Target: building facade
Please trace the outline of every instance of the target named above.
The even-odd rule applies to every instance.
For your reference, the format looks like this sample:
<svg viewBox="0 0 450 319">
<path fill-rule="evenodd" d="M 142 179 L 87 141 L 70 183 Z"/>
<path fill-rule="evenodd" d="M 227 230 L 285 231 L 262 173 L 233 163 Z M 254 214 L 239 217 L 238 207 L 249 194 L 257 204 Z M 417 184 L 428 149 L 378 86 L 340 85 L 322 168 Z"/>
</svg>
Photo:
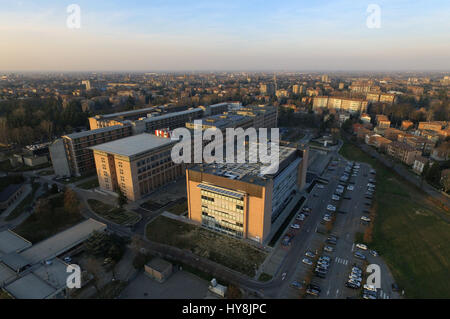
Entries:
<svg viewBox="0 0 450 319">
<path fill-rule="evenodd" d="M 122 192 L 130 201 L 134 201 L 138 200 L 170 182 L 175 180 L 183 175 L 184 171 L 182 165 L 173 163 L 171 159 L 171 152 L 174 142 L 169 138 L 158 137 L 151 134 L 145 133 L 125 138 L 112 142 L 91 147 L 93 151 L 100 188 L 106 191 L 113 192 Z"/>
</svg>

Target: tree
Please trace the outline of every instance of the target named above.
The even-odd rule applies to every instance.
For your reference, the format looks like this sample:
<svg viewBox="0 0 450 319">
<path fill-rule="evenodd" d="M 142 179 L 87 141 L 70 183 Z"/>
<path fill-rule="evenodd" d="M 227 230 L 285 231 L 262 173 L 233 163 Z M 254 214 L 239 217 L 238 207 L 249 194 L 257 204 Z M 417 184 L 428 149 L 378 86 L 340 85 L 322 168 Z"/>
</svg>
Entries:
<svg viewBox="0 0 450 319">
<path fill-rule="evenodd" d="M 444 188 L 444 191 L 448 193 L 450 193 L 450 170 L 445 170 L 447 171 L 443 171 L 442 175 L 441 182 Z"/>
<path fill-rule="evenodd" d="M 227 299 L 241 299 L 242 297 L 242 293 L 239 287 L 232 284 L 230 284 L 227 289 L 226 296 Z"/>
<path fill-rule="evenodd" d="M 118 204 L 120 207 L 121 208 L 128 203 L 128 199 L 127 198 L 119 188 L 118 195 L 119 195 L 118 200 Z"/>
</svg>

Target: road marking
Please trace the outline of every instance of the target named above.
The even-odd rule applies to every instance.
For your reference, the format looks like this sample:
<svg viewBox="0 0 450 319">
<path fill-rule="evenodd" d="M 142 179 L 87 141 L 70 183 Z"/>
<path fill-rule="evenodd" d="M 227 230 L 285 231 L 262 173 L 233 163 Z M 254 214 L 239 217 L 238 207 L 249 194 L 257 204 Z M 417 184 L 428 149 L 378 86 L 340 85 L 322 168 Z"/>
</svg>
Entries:
<svg viewBox="0 0 450 319">
<path fill-rule="evenodd" d="M 339 293 L 339 289 L 337 289 L 336 294 L 337 297 Z"/>
<path fill-rule="evenodd" d="M 330 289 L 328 289 L 327 293 L 327 297 L 330 293 Z"/>
<path fill-rule="evenodd" d="M 354 242 L 352 245 L 352 250 L 350 251 L 354 252 L 355 244 Z"/>
</svg>

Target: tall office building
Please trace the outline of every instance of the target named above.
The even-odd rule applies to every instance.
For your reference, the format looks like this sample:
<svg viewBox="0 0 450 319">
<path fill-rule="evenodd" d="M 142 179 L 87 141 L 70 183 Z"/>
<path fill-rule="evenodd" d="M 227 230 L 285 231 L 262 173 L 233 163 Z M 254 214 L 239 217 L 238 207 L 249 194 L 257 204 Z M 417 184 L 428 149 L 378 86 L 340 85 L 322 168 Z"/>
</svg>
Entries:
<svg viewBox="0 0 450 319">
<path fill-rule="evenodd" d="M 106 191 L 115 192 L 121 191 L 129 200 L 136 201 L 149 194 L 158 188 L 184 175 L 183 165 L 173 163 L 171 159 L 171 152 L 174 142 L 169 138 L 158 137 L 151 134 L 144 133 L 125 138 L 115 141 L 91 147 L 94 155 L 97 172 L 100 188 Z"/>
</svg>

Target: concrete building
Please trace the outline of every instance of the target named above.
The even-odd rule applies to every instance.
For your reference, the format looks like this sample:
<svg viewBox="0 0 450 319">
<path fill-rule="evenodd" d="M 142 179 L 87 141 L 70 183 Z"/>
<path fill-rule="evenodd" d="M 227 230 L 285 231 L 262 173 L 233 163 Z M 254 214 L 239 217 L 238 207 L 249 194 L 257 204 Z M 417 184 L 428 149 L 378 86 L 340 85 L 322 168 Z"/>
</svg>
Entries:
<svg viewBox="0 0 450 319">
<path fill-rule="evenodd" d="M 182 166 L 173 163 L 171 159 L 171 150 L 175 142 L 170 139 L 144 133 L 145 134 L 136 135 L 111 142 L 94 146 L 90 148 L 94 153 L 95 162 L 100 188 L 106 191 L 113 192 L 121 191 L 129 200 L 135 201 L 149 194 L 156 189 L 170 182 L 175 180 L 184 174 Z"/>
<path fill-rule="evenodd" d="M 67 268 L 68 265 L 57 257 L 76 247 L 80 246 L 87 239 L 96 231 L 100 232 L 106 230 L 106 225 L 90 219 L 80 223 L 37 244 L 33 245 L 12 231 L 0 232 L 0 285 L 12 298 L 19 299 L 40 299 L 63 298 L 67 291 L 67 279 L 69 275 Z"/>
<path fill-rule="evenodd" d="M 306 174 L 308 159 L 308 149 L 302 150 L 280 146 L 280 165 L 277 173 L 268 175 L 261 174 L 262 163 L 249 164 L 200 164 L 187 169 L 186 175 L 188 200 L 189 218 L 209 229 L 242 239 L 247 239 L 262 244 L 266 243 L 271 232 L 271 228 L 284 209 L 290 202 L 297 192 L 304 188 L 306 181 Z"/>
<path fill-rule="evenodd" d="M 416 149 L 405 143 L 394 141 L 387 146 L 387 153 L 391 156 L 410 166 L 414 164 L 414 161 L 416 157 L 421 155 L 421 152 L 416 150 Z"/>
<path fill-rule="evenodd" d="M 421 175 L 423 172 L 424 168 L 427 164 L 429 161 L 428 159 L 422 156 L 417 156 L 414 161 L 412 169 L 416 174 Z"/>
<path fill-rule="evenodd" d="M 368 102 L 364 100 L 360 99 L 345 98 L 341 97 L 336 97 L 320 96 L 314 98 L 313 103 L 313 109 L 325 108 L 346 111 L 352 113 L 363 113 L 367 112 Z"/>
<path fill-rule="evenodd" d="M 77 133 L 66 135 L 54 142 L 50 147 L 50 154 L 56 176 L 81 176 L 95 171 L 95 164 L 93 154 L 89 147 L 123 138 L 132 135 L 132 130 L 131 126 L 127 124 L 108 127 Z"/>
<path fill-rule="evenodd" d="M 159 282 L 162 283 L 168 279 L 172 273 L 173 272 L 173 268 L 172 264 L 160 258 L 155 257 L 151 261 L 147 263 L 144 267 L 145 274 Z"/>
</svg>

